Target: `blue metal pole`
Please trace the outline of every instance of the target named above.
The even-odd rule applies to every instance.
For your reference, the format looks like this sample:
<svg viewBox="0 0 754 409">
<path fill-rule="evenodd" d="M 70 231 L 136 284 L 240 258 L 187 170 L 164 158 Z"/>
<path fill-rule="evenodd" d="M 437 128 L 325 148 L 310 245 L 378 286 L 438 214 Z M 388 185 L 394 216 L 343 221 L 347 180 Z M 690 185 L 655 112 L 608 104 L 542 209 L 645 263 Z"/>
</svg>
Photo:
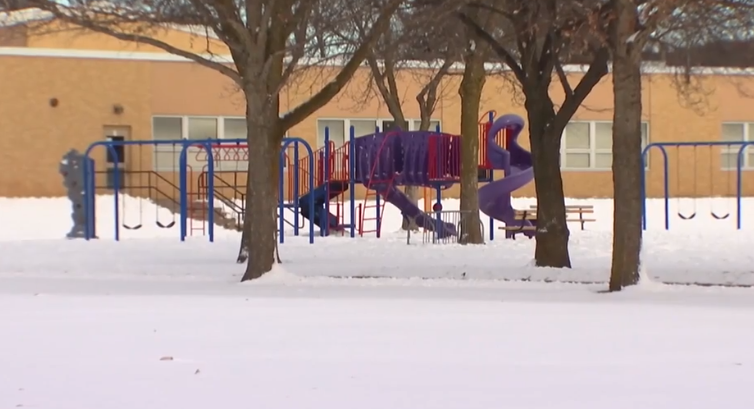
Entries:
<svg viewBox="0 0 754 409">
<path fill-rule="evenodd" d="M 94 180 L 94 160 L 90 159 L 87 154 L 84 158 L 84 190 L 83 194 L 84 204 L 85 228 L 85 239 L 90 240 L 94 235 L 94 220 L 95 210 L 93 205 L 95 192 L 94 185 L 91 181 Z"/>
<path fill-rule="evenodd" d="M 436 220 L 436 227 L 433 232 L 433 241 L 439 240 L 439 231 L 442 221 L 441 217 L 442 207 L 442 191 L 440 185 L 436 185 L 436 203 L 439 210 L 435 212 Z"/>
<path fill-rule="evenodd" d="M 737 173 L 736 200 L 737 228 L 739 231 L 742 227 L 741 217 L 742 215 L 741 207 L 742 209 L 742 199 L 741 201 L 742 193 L 742 169 L 744 162 L 743 154 L 745 150 L 749 143 L 748 142 L 741 145 L 737 154 L 737 167 L 736 171 Z"/>
<path fill-rule="evenodd" d="M 285 205 L 284 204 L 284 184 L 283 167 L 283 163 L 285 156 L 285 149 L 281 148 L 279 155 L 279 160 L 278 191 L 279 200 L 278 203 L 278 229 L 279 243 L 283 244 L 284 242 L 285 229 L 284 212 Z"/>
<path fill-rule="evenodd" d="M 283 146 L 280 148 L 283 153 L 291 143 L 297 142 L 304 146 L 310 158 L 313 158 L 313 151 L 310 145 L 303 139 L 297 137 L 283 138 Z M 310 193 L 312 193 L 314 189 L 314 165 L 313 160 L 309 160 L 309 179 Z M 314 224 L 309 222 L 309 243 L 314 244 Z M 310 214 L 314 215 L 314 201 L 310 199 L 309 204 Z M 298 172 L 298 165 L 297 163 L 295 171 Z"/>
<path fill-rule="evenodd" d="M 646 157 L 649 146 L 646 146 L 642 152 L 642 163 L 643 169 L 641 181 L 641 191 L 642 213 L 642 229 L 645 230 L 647 229 L 647 218 L 646 201 L 647 197 L 646 190 Z"/>
<path fill-rule="evenodd" d="M 119 207 L 119 193 L 120 183 L 119 179 L 120 171 L 118 164 L 119 164 L 119 158 L 115 149 L 113 145 L 116 142 L 109 142 L 106 146 L 110 153 L 114 159 L 115 165 L 113 168 L 113 176 L 115 180 L 113 181 L 114 209 L 114 237 L 115 241 L 119 241 L 120 237 L 120 224 L 119 220 L 120 216 Z"/>
<path fill-rule="evenodd" d="M 660 146 L 661 151 L 663 154 L 664 159 L 663 163 L 664 181 L 664 201 L 665 223 L 665 229 L 669 231 L 669 218 L 670 220 L 669 211 L 669 167 L 668 162 L 667 153 L 664 146 Z"/>
<path fill-rule="evenodd" d="M 208 160 L 208 205 L 209 210 L 208 219 L 208 234 L 210 242 L 214 242 L 215 209 L 214 204 L 215 193 L 214 190 L 214 158 L 212 154 L 212 147 L 210 142 L 206 142 L 202 145 L 207 152 Z"/>
<path fill-rule="evenodd" d="M 294 147 L 294 151 L 293 155 L 295 164 L 293 168 L 288 170 L 288 172 L 294 171 L 293 178 L 293 192 L 294 192 L 292 200 L 293 204 L 294 216 L 294 235 L 297 236 L 300 234 L 298 225 L 299 221 L 300 206 L 299 199 L 300 195 L 299 166 L 299 142 L 295 141 L 293 145 Z"/>
<path fill-rule="evenodd" d="M 324 191 L 325 191 L 324 215 L 322 215 L 325 219 L 324 224 L 321 229 L 321 234 L 324 236 L 329 236 L 330 228 L 330 188 L 329 184 L 330 178 L 330 161 L 329 163 L 330 155 L 330 140 L 329 127 L 325 127 L 324 155 L 323 174 Z M 322 223 L 322 217 L 320 219 Z"/>
<path fill-rule="evenodd" d="M 351 125 L 349 132 L 349 155 L 348 159 L 349 173 L 349 183 L 350 215 L 350 228 L 351 232 L 350 234 L 351 238 L 355 237 L 356 216 L 355 215 L 356 210 L 355 201 L 355 187 L 356 169 L 355 165 L 356 161 L 355 152 L 355 128 Z"/>
<path fill-rule="evenodd" d="M 179 157 L 179 192 L 180 200 L 179 198 L 180 216 L 180 240 L 184 242 L 187 236 L 188 200 L 187 151 L 191 143 L 187 141 L 182 143 L 182 148 Z"/>
<path fill-rule="evenodd" d="M 490 216 L 489 221 L 489 233 L 490 241 L 494 241 L 494 230 L 495 230 L 494 226 L 495 222 L 494 218 Z M 488 112 L 488 118 L 491 125 L 494 121 L 494 115 L 493 111 Z M 484 137 L 483 143 L 488 143 L 489 135 L 479 135 L 480 138 Z M 491 179 L 489 183 L 494 182 L 494 172 L 490 171 Z"/>
</svg>

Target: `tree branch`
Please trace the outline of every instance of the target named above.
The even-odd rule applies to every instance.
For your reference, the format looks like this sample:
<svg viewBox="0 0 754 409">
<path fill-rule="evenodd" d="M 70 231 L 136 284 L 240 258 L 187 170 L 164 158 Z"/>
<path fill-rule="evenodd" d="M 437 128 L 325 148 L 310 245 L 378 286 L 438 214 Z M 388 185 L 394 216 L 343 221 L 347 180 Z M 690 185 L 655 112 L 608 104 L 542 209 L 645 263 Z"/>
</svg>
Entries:
<svg viewBox="0 0 754 409">
<path fill-rule="evenodd" d="M 570 120 L 591 91 L 601 80 L 608 72 L 608 63 L 610 56 L 609 50 L 604 46 L 596 54 L 587 71 L 583 76 L 571 95 L 566 97 L 561 107 L 556 114 L 555 123 L 559 125 L 562 123 L 563 127 Z"/>
<path fill-rule="evenodd" d="M 518 80 L 523 83 L 526 79 L 526 75 L 521 66 L 516 61 L 516 60 L 506 49 L 475 21 L 463 12 L 456 12 L 456 17 L 462 22 L 472 29 L 479 37 L 483 39 L 513 72 Z"/>
<path fill-rule="evenodd" d="M 374 43 L 377 39 L 388 27 L 393 14 L 398 8 L 403 0 L 391 0 L 386 7 L 382 9 L 370 32 L 333 80 L 322 88 L 318 93 L 313 96 L 308 100 L 292 110 L 281 118 L 281 124 L 284 130 L 287 130 L 299 123 L 323 106 L 341 91 L 359 68 L 367 57 Z"/>
<path fill-rule="evenodd" d="M 555 63 L 555 69 L 563 90 L 566 97 L 567 98 L 573 95 L 573 90 L 563 69 L 562 63 L 558 57 Z"/>
<path fill-rule="evenodd" d="M 195 62 L 205 67 L 216 71 L 228 77 L 236 83 L 242 85 L 241 77 L 238 72 L 226 65 L 232 61 L 229 61 L 224 64 L 201 56 L 195 53 L 181 49 L 164 42 L 145 35 L 121 32 L 109 27 L 102 25 L 83 15 L 78 11 L 68 7 L 64 7 L 51 2 L 37 2 L 32 0 L 31 3 L 41 9 L 51 13 L 60 20 L 91 31 L 107 35 L 122 41 L 149 45 L 167 52 L 187 59 Z M 113 27 L 117 27 L 117 24 L 113 23 Z"/>
</svg>

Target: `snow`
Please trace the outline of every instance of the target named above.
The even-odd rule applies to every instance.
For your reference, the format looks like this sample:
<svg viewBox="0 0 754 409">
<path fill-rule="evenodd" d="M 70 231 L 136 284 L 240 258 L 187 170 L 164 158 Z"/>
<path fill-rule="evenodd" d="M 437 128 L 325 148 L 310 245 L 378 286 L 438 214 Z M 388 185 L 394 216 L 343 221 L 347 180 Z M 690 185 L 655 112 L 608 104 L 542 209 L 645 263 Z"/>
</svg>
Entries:
<svg viewBox="0 0 754 409">
<path fill-rule="evenodd" d="M 730 199 L 671 201 L 671 230 L 663 230 L 663 202 L 650 200 L 643 255 L 642 284 L 619 294 L 600 294 L 609 273 L 612 214 L 611 200 L 568 200 L 569 204 L 594 204 L 597 222 L 588 224 L 584 232 L 572 223 L 570 249 L 574 268 L 566 271 L 532 268 L 534 240 L 504 240 L 496 228 L 496 240 L 477 246 L 406 244 L 397 210 L 385 207 L 384 238 L 316 237 L 313 245 L 289 229 L 280 250 L 284 263 L 260 280 L 238 284 L 243 268 L 235 263 L 239 233 L 218 228 L 214 244 L 200 234 L 179 242 L 178 228 L 158 229 L 155 220 L 170 221 L 170 213 L 128 196 L 119 208 L 129 223 L 142 223 L 141 230 L 121 230 L 121 242 L 113 241 L 113 197 L 97 197 L 97 240 L 64 240 L 71 224 L 68 199 L 0 199 L 0 399 L 0 408 L 237 408 L 459 408 L 470 409 L 495 407 L 577 409 L 754 407 L 754 396 L 747 390 L 754 373 L 754 289 L 740 286 L 754 284 L 749 244 L 754 238 L 754 199 L 743 199 L 741 231 L 735 229 L 735 205 Z M 685 213 L 695 209 L 698 216 L 685 222 L 676 216 L 679 206 Z M 739 287 L 668 285 L 662 282 L 735 285 Z M 527 208 L 534 199 L 514 199 L 515 208 Z M 727 220 L 715 220 L 709 212 L 732 213 Z M 457 208 L 457 201 L 445 200 L 445 209 Z"/>
</svg>

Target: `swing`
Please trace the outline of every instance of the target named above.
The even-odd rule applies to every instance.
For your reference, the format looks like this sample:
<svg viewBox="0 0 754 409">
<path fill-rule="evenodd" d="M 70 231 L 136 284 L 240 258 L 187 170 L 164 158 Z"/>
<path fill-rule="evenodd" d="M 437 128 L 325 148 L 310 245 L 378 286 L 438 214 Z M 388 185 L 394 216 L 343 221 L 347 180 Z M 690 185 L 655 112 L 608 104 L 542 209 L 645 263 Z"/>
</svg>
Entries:
<svg viewBox="0 0 754 409">
<path fill-rule="evenodd" d="M 690 220 L 695 218 L 697 209 L 696 208 L 696 197 L 697 175 L 696 165 L 697 161 L 697 147 L 693 146 L 694 158 L 694 164 L 692 173 L 694 186 L 694 196 L 692 199 L 692 209 L 691 213 L 684 213 L 681 208 L 681 185 L 680 180 L 681 168 L 680 163 L 681 165 L 680 147 L 676 147 L 677 161 L 676 170 L 677 200 L 678 216 L 683 220 Z"/>
<path fill-rule="evenodd" d="M 729 203 L 727 196 L 725 196 L 726 206 L 725 214 L 718 214 L 715 210 L 714 205 L 714 201 L 711 201 L 710 206 L 710 215 L 717 220 L 725 220 L 730 216 Z M 710 189 L 710 199 L 712 199 L 714 194 L 713 175 L 712 147 L 710 145 L 709 152 L 709 171 L 710 175 L 709 179 Z M 727 171 L 726 186 L 726 193 L 729 188 L 731 180 L 731 176 L 732 172 L 729 170 Z"/>
<path fill-rule="evenodd" d="M 155 208 L 155 215 L 156 225 L 160 228 L 166 229 L 173 227 L 176 223 L 176 216 L 175 212 L 171 212 L 171 221 L 167 223 L 162 223 L 159 216 L 160 210 L 160 206 L 156 205 Z M 173 189 L 177 189 L 176 176 L 177 171 L 178 171 L 176 163 L 176 145 L 175 142 L 172 146 L 172 179 L 171 183 Z"/>
<path fill-rule="evenodd" d="M 141 197 L 139 197 L 139 214 L 138 223 L 135 225 L 131 225 L 127 224 L 126 219 L 127 219 L 126 204 L 128 199 L 124 193 L 122 200 L 123 214 L 123 221 L 122 225 L 125 229 L 130 230 L 137 230 L 142 228 L 143 222 L 142 218 L 143 216 L 143 205 Z M 139 171 L 139 187 L 143 189 L 143 173 Z"/>
</svg>

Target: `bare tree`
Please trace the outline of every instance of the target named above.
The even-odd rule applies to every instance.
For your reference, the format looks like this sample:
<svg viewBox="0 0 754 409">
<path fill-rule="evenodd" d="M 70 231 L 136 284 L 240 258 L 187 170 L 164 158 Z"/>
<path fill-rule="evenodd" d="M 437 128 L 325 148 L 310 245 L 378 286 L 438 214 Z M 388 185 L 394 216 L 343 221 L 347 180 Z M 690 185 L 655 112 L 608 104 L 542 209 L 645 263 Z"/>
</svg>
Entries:
<svg viewBox="0 0 754 409">
<path fill-rule="evenodd" d="M 275 246 L 275 183 L 281 143 L 286 131 L 312 114 L 339 93 L 362 63 L 374 41 L 388 28 L 391 17 L 404 0 L 376 0 L 353 2 L 334 0 L 249 0 L 241 1 L 215 0 L 124 0 L 106 3 L 86 0 L 28 0 L 29 4 L 50 12 L 61 21 L 124 41 L 149 45 L 188 59 L 230 78 L 239 88 L 245 97 L 249 150 L 247 201 L 240 259 L 249 254 L 243 281 L 260 277 L 273 267 Z M 281 115 L 279 93 L 299 68 L 316 56 L 328 58 L 338 54 L 343 62 L 331 79 L 309 100 Z M 229 50 L 233 61 L 222 61 L 211 56 L 186 50 L 159 39 L 159 31 L 177 25 L 194 28 L 204 37 L 222 42 Z M 377 15 L 364 42 L 344 52 L 345 44 L 328 42 L 335 37 L 330 35 L 340 24 L 352 20 L 352 14 Z"/>
<path fill-rule="evenodd" d="M 478 183 L 479 153 L 480 138 L 478 124 L 482 93 L 486 80 L 487 73 L 485 65 L 489 60 L 492 53 L 490 42 L 496 42 L 494 35 L 497 31 L 494 27 L 497 15 L 488 12 L 485 8 L 489 3 L 479 3 L 480 7 L 468 8 L 460 13 L 465 21 L 474 22 L 463 29 L 463 45 L 462 58 L 464 69 L 458 92 L 461 99 L 461 180 L 460 209 L 464 216 L 464 223 L 463 236 L 458 239 L 460 244 L 484 244 L 484 239 L 482 232 L 479 211 Z"/>
<path fill-rule="evenodd" d="M 376 43 L 366 58 L 370 71 L 370 84 L 384 103 L 393 119 L 394 127 L 407 130 L 409 126 L 404 109 L 406 90 L 398 86 L 401 75 L 422 85 L 418 93 L 414 96 L 419 108 L 421 120 L 419 130 L 429 130 L 431 123 L 431 117 L 436 108 L 443 79 L 449 72 L 452 65 L 459 60 L 457 41 L 457 29 L 450 24 L 453 20 L 411 9 L 396 13 L 391 26 Z M 418 202 L 418 190 L 416 186 L 405 186 L 405 193 L 416 206 Z M 402 230 L 414 230 L 418 228 L 415 221 L 403 215 Z M 358 33 L 359 43 L 366 32 L 363 21 L 359 19 L 353 23 Z M 367 91 L 366 96 L 371 98 L 373 93 Z"/>
<path fill-rule="evenodd" d="M 754 2 L 742 0 L 609 0 L 610 14 L 602 25 L 607 28 L 609 46 L 612 54 L 614 105 L 613 134 L 613 161 L 614 209 L 613 252 L 609 290 L 616 291 L 639 282 L 640 258 L 642 241 L 641 180 L 644 169 L 641 155 L 642 71 L 642 60 L 648 45 L 679 47 L 686 51 L 678 88 L 680 92 L 688 98 L 695 94 L 687 91 L 697 88 L 692 86 L 691 69 L 703 61 L 690 59 L 691 45 L 703 45 L 721 41 L 726 42 L 739 40 L 743 37 L 751 40 L 751 33 L 754 26 Z M 716 56 L 717 64 L 725 60 L 724 53 Z"/>
<path fill-rule="evenodd" d="M 489 0 L 485 2 L 470 0 L 458 8 L 456 16 L 475 32 L 478 37 L 489 45 L 496 55 L 511 71 L 521 86 L 527 112 L 538 207 L 535 260 L 537 266 L 562 268 L 571 266 L 568 249 L 569 231 L 566 222 L 563 187 L 560 166 L 561 136 L 567 124 L 593 88 L 608 72 L 609 53 L 603 42 L 587 34 L 603 12 L 603 6 L 600 1 L 556 0 Z M 485 27 L 475 14 L 483 11 L 483 15 L 494 14 L 502 17 L 505 24 L 497 25 L 508 31 L 505 36 L 510 41 L 500 41 L 495 31 Z M 580 78 L 569 77 L 562 66 L 575 60 L 588 67 Z M 558 81 L 566 97 L 557 108 L 550 91 L 553 80 Z"/>
</svg>

